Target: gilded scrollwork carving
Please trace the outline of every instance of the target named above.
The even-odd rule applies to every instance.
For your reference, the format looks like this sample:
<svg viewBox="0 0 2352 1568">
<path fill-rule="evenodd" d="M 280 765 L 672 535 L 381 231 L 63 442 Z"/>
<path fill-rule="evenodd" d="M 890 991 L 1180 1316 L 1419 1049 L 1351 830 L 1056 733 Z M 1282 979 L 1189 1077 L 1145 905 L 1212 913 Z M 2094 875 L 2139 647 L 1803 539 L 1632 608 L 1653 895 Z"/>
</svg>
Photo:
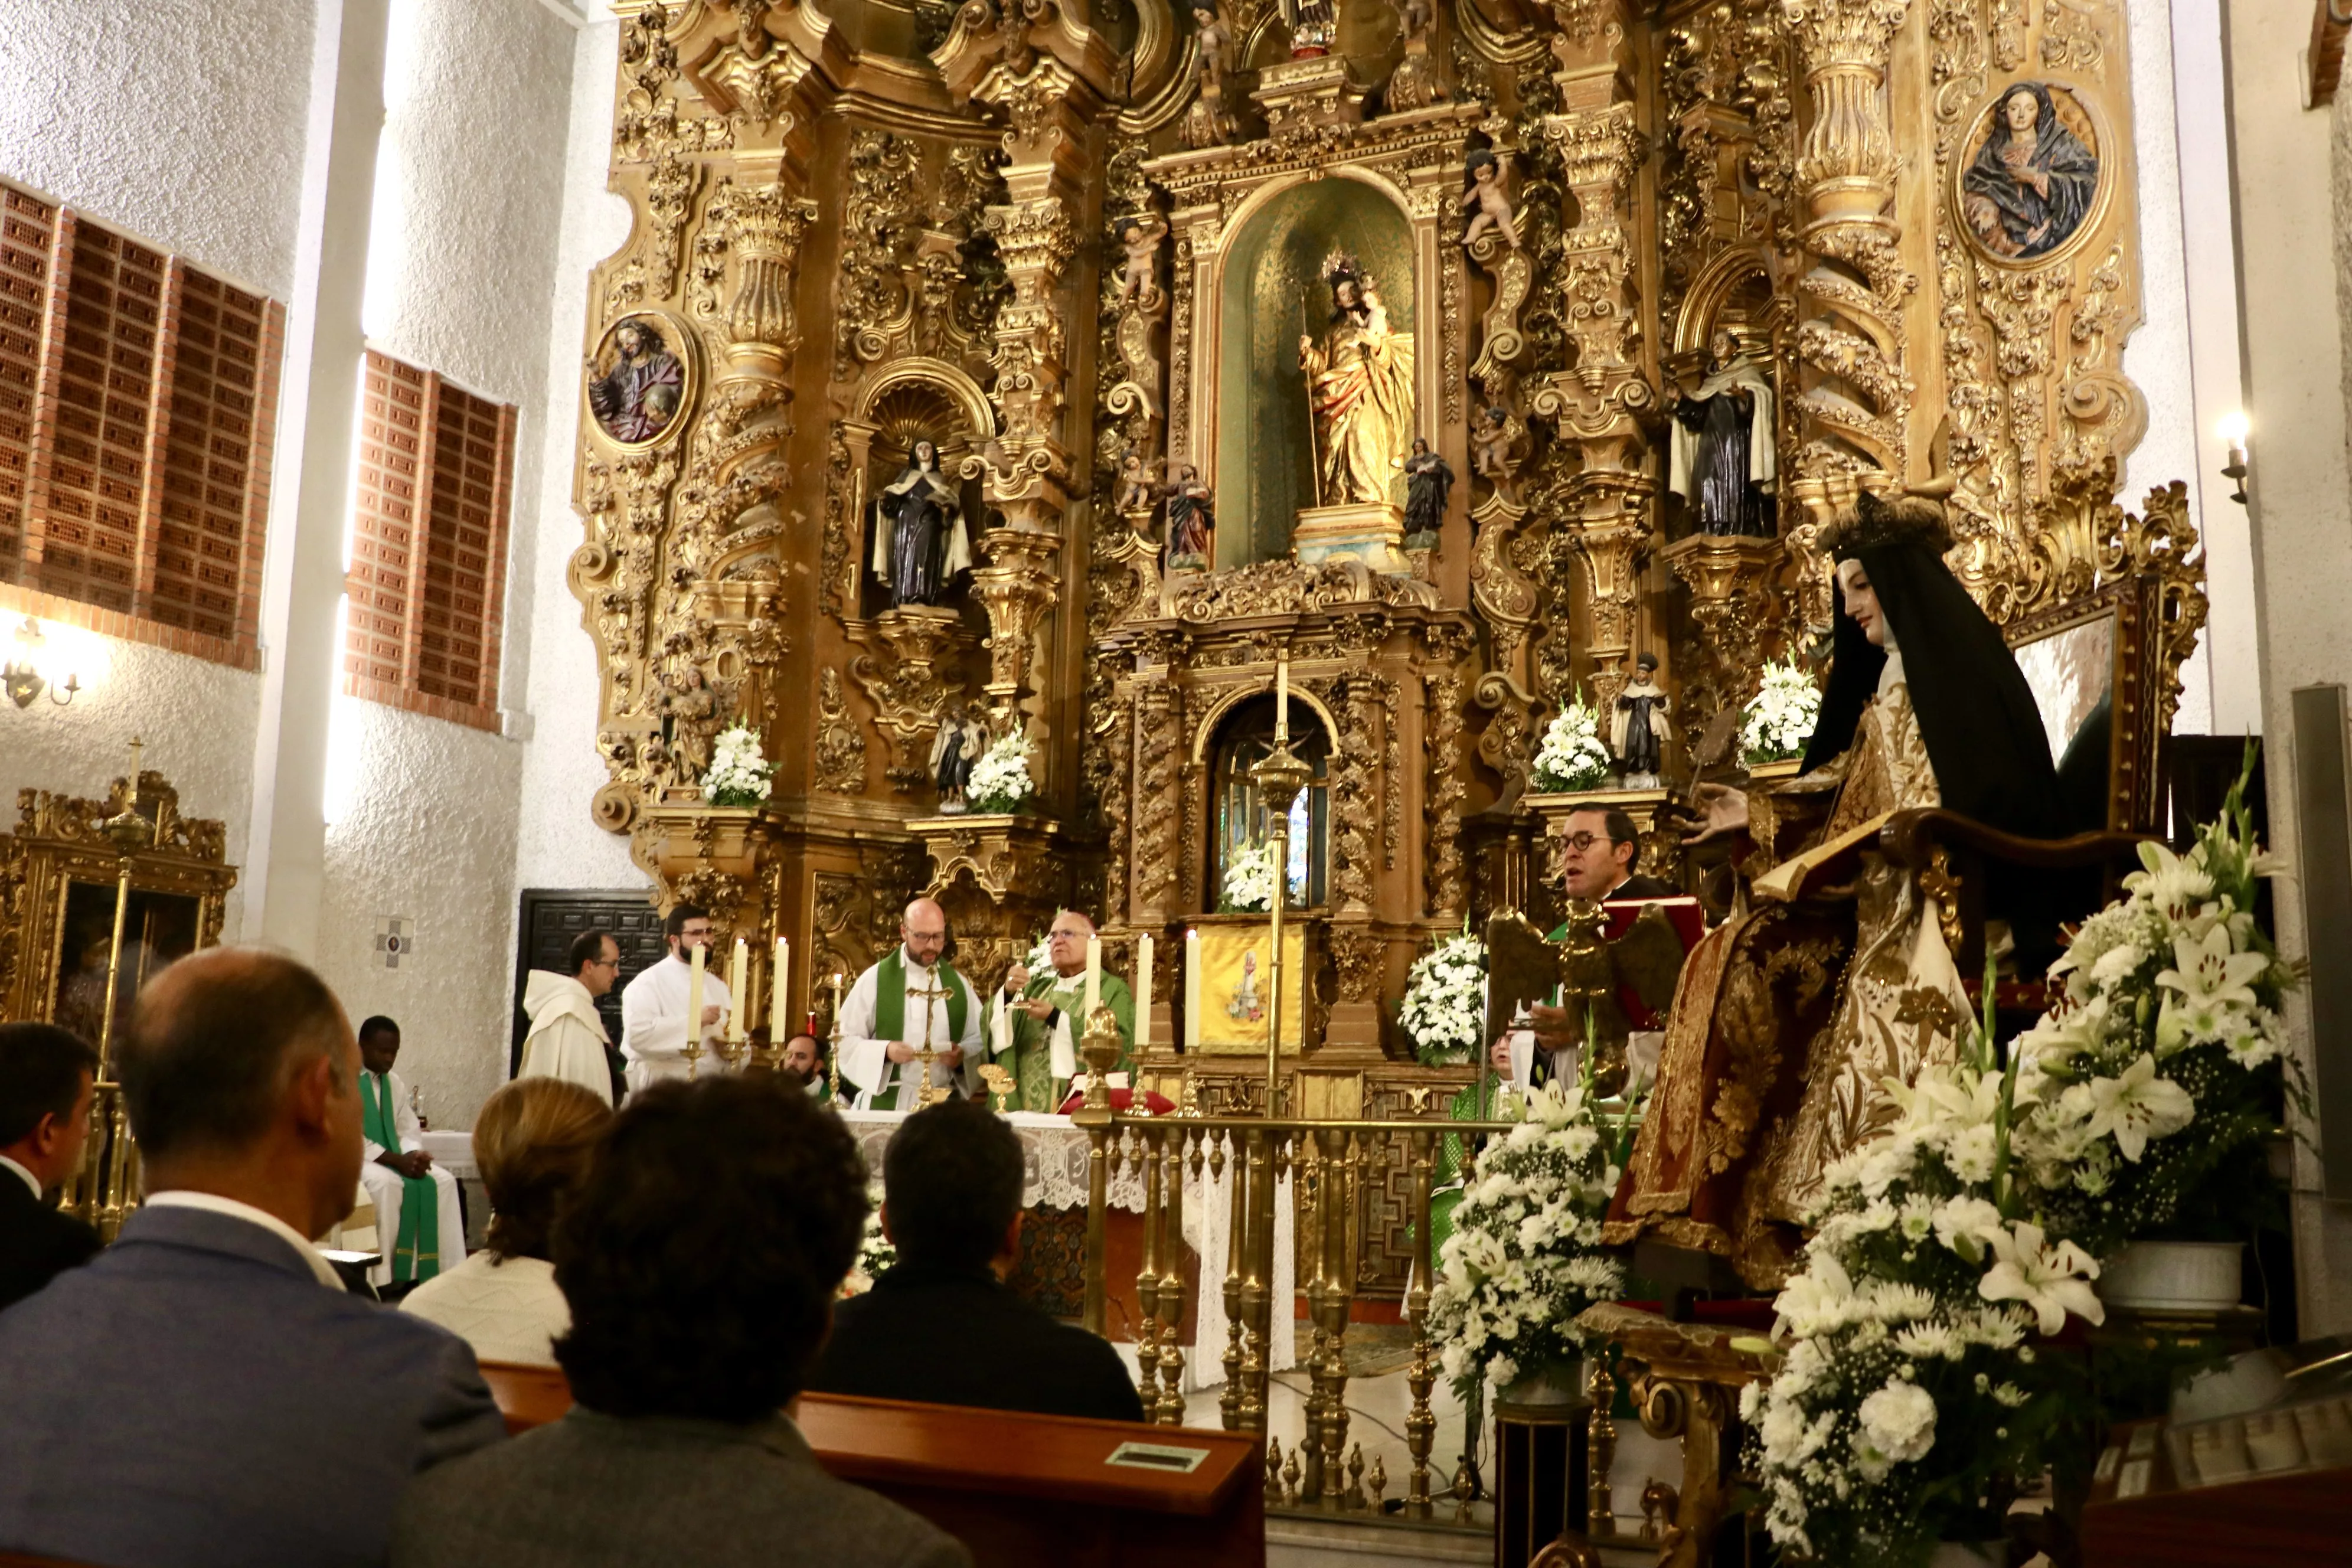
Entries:
<svg viewBox="0 0 2352 1568">
<path fill-rule="evenodd" d="M 850 710 L 839 671 L 829 665 L 820 670 L 817 722 L 813 753 L 814 787 L 821 792 L 848 796 L 862 795 L 866 784 L 866 749 L 864 730 Z"/>
</svg>

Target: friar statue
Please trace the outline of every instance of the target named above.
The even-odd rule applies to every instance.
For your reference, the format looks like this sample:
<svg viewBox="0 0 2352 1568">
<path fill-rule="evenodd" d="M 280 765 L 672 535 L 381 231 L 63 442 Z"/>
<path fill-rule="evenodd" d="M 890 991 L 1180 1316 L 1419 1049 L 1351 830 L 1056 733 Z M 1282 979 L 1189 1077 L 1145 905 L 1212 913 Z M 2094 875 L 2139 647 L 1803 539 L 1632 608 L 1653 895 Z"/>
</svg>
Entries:
<svg viewBox="0 0 2352 1568">
<path fill-rule="evenodd" d="M 1067 1098 L 1072 1079 L 1086 1068 L 1077 1050 L 1094 1005 L 1108 1005 L 1118 1021 L 1121 1054 L 1113 1073 L 1131 1073 L 1134 1000 L 1127 983 L 1105 970 L 1097 974 L 1093 994 L 1088 994 L 1086 948 L 1097 927 L 1086 913 L 1067 909 L 1057 911 L 1047 934 L 1048 971 L 1034 973 L 1019 961 L 1011 965 L 991 1006 L 989 1043 L 992 1055 L 1013 1072 L 1016 1093 L 1002 1109 L 1053 1113 Z"/>
<path fill-rule="evenodd" d="M 1671 700 L 1654 679 L 1659 662 L 1655 655 L 1644 652 L 1636 659 L 1636 678 L 1622 689 L 1614 701 L 1610 742 L 1624 784 L 1635 788 L 1654 788 L 1662 768 L 1665 743 L 1670 732 L 1668 719 Z"/>
<path fill-rule="evenodd" d="M 1685 385 L 1675 405 L 1669 451 L 1670 490 L 1695 509 L 1700 531 L 1710 535 L 1769 537 L 1775 531 L 1773 493 L 1777 488 L 1774 392 L 1763 370 L 1741 352 L 1734 333 L 1718 328 L 1710 340 L 1708 374 L 1694 385 Z"/>
<path fill-rule="evenodd" d="M 943 707 L 941 720 L 930 753 L 929 763 L 937 788 L 940 812 L 944 815 L 966 811 L 966 788 L 976 756 L 968 749 L 964 704 L 951 700 Z"/>
<path fill-rule="evenodd" d="M 1454 481 L 1454 472 L 1443 458 L 1431 450 L 1426 438 L 1416 437 L 1403 466 L 1407 482 L 1404 532 L 1408 535 L 1438 533 L 1442 527 L 1447 500 Z"/>
<path fill-rule="evenodd" d="M 918 440 L 907 465 L 877 499 L 877 518 L 888 527 L 875 527 L 872 565 L 877 579 L 890 590 L 891 606 L 935 604 L 955 576 L 973 564 L 960 495 L 940 470 L 936 448 L 929 440 Z"/>
</svg>

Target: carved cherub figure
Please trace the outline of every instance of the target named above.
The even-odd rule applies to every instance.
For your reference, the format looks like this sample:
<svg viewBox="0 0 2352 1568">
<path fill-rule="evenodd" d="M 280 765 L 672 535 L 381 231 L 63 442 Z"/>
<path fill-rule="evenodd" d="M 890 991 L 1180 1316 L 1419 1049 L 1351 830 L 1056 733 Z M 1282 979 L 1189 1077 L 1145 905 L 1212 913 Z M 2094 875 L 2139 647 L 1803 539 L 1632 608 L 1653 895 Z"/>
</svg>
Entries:
<svg viewBox="0 0 2352 1568">
<path fill-rule="evenodd" d="M 1147 460 L 1139 450 L 1130 449 L 1122 459 L 1118 472 L 1116 510 L 1126 512 L 1148 510 L 1153 504 L 1159 489 L 1158 479 L 1160 464 L 1159 460 Z"/>
<path fill-rule="evenodd" d="M 1419 37 L 1433 21 L 1433 12 L 1427 0 L 1400 0 L 1398 6 L 1402 36 L 1408 39 Z"/>
<path fill-rule="evenodd" d="M 1512 440 L 1507 409 L 1498 406 L 1486 406 L 1475 411 L 1471 425 L 1472 467 L 1477 474 L 1491 480 L 1500 481 L 1511 478 L 1512 468 L 1508 454 Z"/>
<path fill-rule="evenodd" d="M 1230 30 L 1215 0 L 1192 0 L 1198 46 L 1198 67 L 1204 87 L 1222 95 Z"/>
<path fill-rule="evenodd" d="M 1160 251 L 1170 231 L 1166 221 L 1155 213 L 1123 219 L 1117 232 L 1126 258 L 1117 305 L 1122 309 L 1131 302 L 1139 302 L 1148 310 L 1161 293 L 1156 281 Z"/>
<path fill-rule="evenodd" d="M 1461 241 L 1466 249 L 1491 229 L 1500 234 L 1508 247 L 1519 249 L 1513 205 L 1503 185 L 1501 165 L 1492 151 L 1474 149 L 1465 160 L 1465 190 L 1460 205 L 1463 211 L 1471 215 Z"/>
</svg>

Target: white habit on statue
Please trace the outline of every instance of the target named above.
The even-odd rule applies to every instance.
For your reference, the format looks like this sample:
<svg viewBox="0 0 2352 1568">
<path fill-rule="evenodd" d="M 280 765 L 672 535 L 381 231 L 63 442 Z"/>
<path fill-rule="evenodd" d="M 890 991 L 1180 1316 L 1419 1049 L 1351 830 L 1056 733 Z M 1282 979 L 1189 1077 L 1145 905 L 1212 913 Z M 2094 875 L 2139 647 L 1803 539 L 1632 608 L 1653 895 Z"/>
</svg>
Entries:
<svg viewBox="0 0 2352 1568">
<path fill-rule="evenodd" d="M 929 1043 L 937 1053 L 959 1047 L 965 1052 L 960 1068 L 952 1068 L 935 1058 L 930 1079 L 935 1087 L 955 1087 L 968 1096 L 978 1081 L 977 1069 L 982 1060 L 982 1005 L 967 980 L 948 964 L 925 969 L 913 963 L 902 945 L 861 974 L 842 1004 L 839 1065 L 842 1078 L 857 1090 L 854 1109 L 914 1109 L 910 1095 L 902 1105 L 898 1090 L 912 1082 L 917 1065 L 890 1063 L 887 1047 L 899 1038 L 919 1046 L 927 1016 Z M 890 1010 L 878 1005 L 879 978 L 887 970 L 903 984 L 897 1029 L 884 1033 Z M 918 994 L 936 990 L 950 991 L 953 997 Z"/>
<path fill-rule="evenodd" d="M 373 1204 L 380 1262 L 369 1270 L 369 1282 L 380 1288 L 393 1282 L 394 1244 L 399 1235 L 405 1179 L 397 1172 L 376 1163 L 385 1146 L 364 1137 L 359 1195 Z M 456 1176 L 436 1163 L 426 1172 L 435 1184 L 437 1205 L 437 1272 L 455 1268 L 466 1255 L 464 1222 Z M 408 1087 L 395 1070 L 381 1075 L 377 1091 L 388 1097 L 402 1152 L 421 1151 L 423 1125 L 412 1104 Z"/>
<path fill-rule="evenodd" d="M 624 1054 L 630 1059 L 625 1077 L 631 1093 L 639 1092 L 656 1082 L 689 1077 L 690 1067 L 686 1056 L 691 962 L 671 954 L 636 975 L 623 991 Z M 707 969 L 703 980 L 703 1004 L 721 1009 L 718 1020 L 703 1032 L 704 1057 L 693 1072 L 724 1071 L 727 1064 L 718 1054 L 731 1007 L 731 996 L 722 979 Z"/>
</svg>

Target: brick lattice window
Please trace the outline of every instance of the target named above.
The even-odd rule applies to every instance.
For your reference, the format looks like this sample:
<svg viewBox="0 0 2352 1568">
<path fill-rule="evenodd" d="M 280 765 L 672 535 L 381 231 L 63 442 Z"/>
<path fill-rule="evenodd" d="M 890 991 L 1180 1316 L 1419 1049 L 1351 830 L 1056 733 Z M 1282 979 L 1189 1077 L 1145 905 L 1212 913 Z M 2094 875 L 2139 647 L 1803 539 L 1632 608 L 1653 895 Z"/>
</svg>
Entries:
<svg viewBox="0 0 2352 1568">
<path fill-rule="evenodd" d="M 498 665 L 516 410 L 467 393 L 430 373 L 371 350 L 366 358 L 360 429 L 357 500 L 347 593 L 346 690 L 356 695 L 482 728 L 497 727 Z"/>
<path fill-rule="evenodd" d="M 0 579 L 37 592 L 37 613 L 64 615 L 74 605 L 106 613 L 88 624 L 250 668 L 255 662 L 259 578 L 284 321 L 283 306 L 20 189 L 0 184 Z"/>
</svg>

